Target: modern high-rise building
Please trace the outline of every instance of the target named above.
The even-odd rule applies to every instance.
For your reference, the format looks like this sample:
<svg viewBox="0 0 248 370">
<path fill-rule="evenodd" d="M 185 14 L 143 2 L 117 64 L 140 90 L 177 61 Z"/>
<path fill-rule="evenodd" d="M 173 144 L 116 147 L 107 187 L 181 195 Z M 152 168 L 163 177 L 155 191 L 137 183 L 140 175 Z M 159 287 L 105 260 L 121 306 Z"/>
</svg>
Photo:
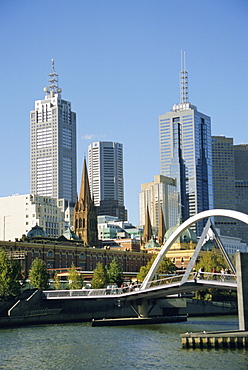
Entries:
<svg viewBox="0 0 248 370">
<path fill-rule="evenodd" d="M 238 145 L 233 145 L 233 138 L 228 138 L 224 136 L 212 136 L 213 181 L 214 208 L 219 208 L 239 211 L 248 214 L 248 209 L 248 145 L 244 144 Z M 247 225 L 234 219 L 229 219 L 222 217 L 215 217 L 215 226 L 221 230 L 221 234 L 224 235 L 234 237 L 238 237 L 248 244 L 248 230 Z"/>
<path fill-rule="evenodd" d="M 234 156 L 234 152 L 233 139 L 222 136 L 212 136 L 212 144 L 213 184 L 214 208 L 220 208 L 234 210 L 236 209 L 235 202 L 235 173 Z"/>
<path fill-rule="evenodd" d="M 184 60 L 181 70 L 181 99 L 180 103 L 173 106 L 171 111 L 159 116 L 160 165 L 160 173 L 162 175 L 177 179 L 177 188 L 180 195 L 181 217 L 183 221 L 199 212 L 213 208 L 212 177 L 212 161 L 211 138 L 211 121 L 210 117 L 198 111 L 197 108 L 188 101 L 188 77 Z M 197 223 L 196 228 L 197 236 L 201 233 L 205 221 L 203 220 Z"/>
<path fill-rule="evenodd" d="M 213 168 L 212 166 L 213 174 L 213 186 L 214 208 L 236 210 L 235 189 L 235 173 L 234 156 L 233 139 L 222 136 L 212 136 L 212 158 Z M 221 229 L 221 233 L 224 235 L 236 235 L 234 234 L 236 227 L 236 221 L 228 218 L 222 217 L 215 217 L 215 226 Z"/>
<path fill-rule="evenodd" d="M 49 86 L 44 88 L 45 96 L 44 100 L 35 100 L 35 109 L 30 112 L 30 192 L 33 194 L 55 198 L 62 198 L 68 200 L 72 206 L 76 201 L 77 187 L 76 164 L 76 113 L 72 112 L 70 102 L 62 99 L 61 96 L 62 89 L 58 87 L 58 82 L 57 75 L 54 68 L 54 60 L 52 60 L 52 70 L 49 74 Z"/>
<path fill-rule="evenodd" d="M 235 169 L 235 180 L 244 180 L 248 181 L 248 144 L 240 144 L 238 145 L 234 145 L 234 151 Z"/>
<path fill-rule="evenodd" d="M 236 210 L 244 213 L 248 214 L 248 144 L 242 144 L 238 145 L 234 145 L 234 152 L 235 174 L 235 183 L 236 205 Z M 248 246 L 248 228 L 246 224 L 237 221 L 237 229 L 236 235 L 244 241 Z"/>
<path fill-rule="evenodd" d="M 98 215 L 108 215 L 117 217 L 121 221 L 125 221 L 127 218 L 127 212 L 124 206 L 124 197 L 123 174 L 123 145 L 116 142 L 94 142 L 88 146 L 88 171 L 91 194 L 94 200 L 94 203 L 97 207 L 98 211 Z"/>
<path fill-rule="evenodd" d="M 141 184 L 141 191 L 139 195 L 140 219 L 140 225 L 144 226 L 145 224 L 147 208 L 148 208 L 150 217 L 151 224 L 154 230 L 158 231 L 160 220 L 161 210 L 162 208 L 165 224 L 167 230 L 172 227 L 176 225 L 178 221 L 179 211 L 178 213 L 179 205 L 179 194 L 177 190 L 176 183 L 176 179 L 175 179 L 160 175 L 156 175 L 158 176 L 154 176 L 154 181 L 149 183 L 145 183 Z"/>
</svg>

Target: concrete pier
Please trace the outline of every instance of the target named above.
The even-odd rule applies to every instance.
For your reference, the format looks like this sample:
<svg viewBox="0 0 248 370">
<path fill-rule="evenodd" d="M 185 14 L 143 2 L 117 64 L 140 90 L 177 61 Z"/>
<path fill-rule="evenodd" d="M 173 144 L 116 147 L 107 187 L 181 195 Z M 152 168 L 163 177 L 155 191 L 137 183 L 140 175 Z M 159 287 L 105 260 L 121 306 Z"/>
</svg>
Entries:
<svg viewBox="0 0 248 370">
<path fill-rule="evenodd" d="M 238 307 L 239 327 L 240 331 L 224 332 L 214 332 L 206 333 L 208 332 L 198 333 L 189 333 L 181 334 L 182 346 L 185 348 L 236 348 L 243 347 L 248 348 L 248 287 L 247 283 L 248 279 L 248 253 L 242 253 L 238 252 L 235 256 L 236 260 L 237 286 Z"/>
<path fill-rule="evenodd" d="M 248 348 L 248 331 L 232 331 L 228 332 L 213 332 L 191 333 L 180 334 L 183 348 Z"/>
<path fill-rule="evenodd" d="M 248 253 L 241 253 L 239 252 L 235 255 L 236 259 L 236 263 L 237 283 L 237 291 L 238 305 L 239 327 L 240 330 L 244 330 L 248 331 L 248 283 L 247 285 L 248 278 Z"/>
</svg>

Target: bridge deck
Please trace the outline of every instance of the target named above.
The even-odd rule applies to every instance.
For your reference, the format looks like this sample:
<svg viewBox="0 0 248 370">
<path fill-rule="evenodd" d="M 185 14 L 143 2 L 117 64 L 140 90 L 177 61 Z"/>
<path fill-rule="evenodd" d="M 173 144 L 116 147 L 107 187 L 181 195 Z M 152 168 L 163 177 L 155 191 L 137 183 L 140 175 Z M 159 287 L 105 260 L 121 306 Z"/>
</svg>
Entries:
<svg viewBox="0 0 248 370">
<path fill-rule="evenodd" d="M 149 287 L 145 289 L 141 289 L 140 285 L 136 285 L 132 287 L 119 288 L 91 289 L 67 290 L 49 290 L 43 291 L 43 298 L 48 300 L 67 299 L 106 299 L 117 298 L 123 300 L 130 300 L 136 298 L 144 298 L 148 299 L 153 298 L 162 298 L 170 295 L 186 293 L 211 288 L 237 290 L 236 275 L 229 275 L 224 278 L 219 274 L 215 275 L 208 273 L 204 273 L 204 279 L 194 278 L 192 273 L 186 282 L 182 284 L 182 279 L 184 275 L 177 275 L 151 282 Z"/>
</svg>

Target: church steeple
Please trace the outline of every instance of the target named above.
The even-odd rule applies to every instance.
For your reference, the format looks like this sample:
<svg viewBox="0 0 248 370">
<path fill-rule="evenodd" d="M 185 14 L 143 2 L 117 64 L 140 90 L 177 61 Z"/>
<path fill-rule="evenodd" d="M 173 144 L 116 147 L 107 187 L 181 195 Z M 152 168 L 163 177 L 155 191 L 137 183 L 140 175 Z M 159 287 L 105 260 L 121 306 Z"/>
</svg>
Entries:
<svg viewBox="0 0 248 370">
<path fill-rule="evenodd" d="M 149 210 L 147 205 L 147 208 L 145 222 L 144 231 L 142 240 L 143 244 L 147 243 L 152 237 L 152 227 L 150 219 Z"/>
<path fill-rule="evenodd" d="M 74 231 L 79 238 L 83 240 L 84 244 L 87 246 L 98 246 L 97 216 L 96 208 L 93 201 L 91 197 L 87 170 L 86 159 L 84 159 L 84 163 L 83 168 L 79 199 L 77 199 L 74 210 Z"/>
<path fill-rule="evenodd" d="M 87 167 L 86 163 L 86 159 L 84 157 L 84 162 L 83 167 L 81 184 L 79 200 L 84 199 L 84 202 L 90 202 L 91 200 L 90 188 L 89 183 Z"/>
<path fill-rule="evenodd" d="M 166 232 L 166 230 L 165 225 L 163 211 L 161 206 L 160 211 L 159 227 L 158 230 L 158 244 L 161 245 L 162 245 L 164 240 L 164 236 Z"/>
</svg>

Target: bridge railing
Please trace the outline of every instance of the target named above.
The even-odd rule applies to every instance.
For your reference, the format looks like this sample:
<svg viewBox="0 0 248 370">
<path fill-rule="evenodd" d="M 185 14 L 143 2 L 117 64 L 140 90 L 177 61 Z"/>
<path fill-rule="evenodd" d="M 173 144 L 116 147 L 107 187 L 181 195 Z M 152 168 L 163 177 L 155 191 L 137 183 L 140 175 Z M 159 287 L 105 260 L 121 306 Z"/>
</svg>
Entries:
<svg viewBox="0 0 248 370">
<path fill-rule="evenodd" d="M 118 295 L 132 292 L 139 291 L 141 284 L 133 284 L 119 288 L 114 286 L 101 289 L 89 289 L 67 290 L 49 290 L 43 291 L 44 298 L 70 298 L 85 297 L 113 295 Z M 191 272 L 188 277 L 187 281 L 193 281 L 198 282 L 203 280 L 221 282 L 236 282 L 236 275 L 232 274 L 213 273 L 207 272 L 200 273 L 198 272 Z M 181 282 L 185 274 L 180 272 L 180 274 L 171 275 L 166 277 L 149 282 L 147 288 L 151 288 Z"/>
<path fill-rule="evenodd" d="M 223 282 L 236 282 L 236 274 L 223 273 L 203 272 L 204 273 L 198 272 L 194 272 L 196 273 L 192 273 L 189 275 L 189 279 L 192 279 L 201 280 L 201 279 L 218 281 Z"/>
<path fill-rule="evenodd" d="M 176 275 L 171 275 L 160 279 L 154 280 L 148 283 L 147 288 L 159 286 L 169 284 L 177 283 L 181 281 L 184 275 L 185 274 L 174 274 Z"/>
<path fill-rule="evenodd" d="M 191 272 L 188 277 L 187 281 L 193 280 L 196 282 L 200 280 L 216 281 L 223 282 L 235 282 L 236 284 L 236 276 L 235 274 L 219 273 L 215 273 L 205 272 L 201 273 L 197 272 Z M 148 283 L 147 288 L 149 288 L 163 285 L 176 283 L 181 282 L 184 276 L 184 273 L 179 272 L 181 273 L 160 279 L 154 280 Z"/>
<path fill-rule="evenodd" d="M 122 288 L 114 287 L 109 287 L 101 289 L 88 289 L 66 290 L 44 290 L 43 293 L 44 298 L 71 298 L 76 297 L 74 298 L 81 297 L 103 296 L 110 295 L 116 295 L 130 292 L 139 290 L 141 284 L 130 284 L 132 285 L 121 287 Z"/>
</svg>

